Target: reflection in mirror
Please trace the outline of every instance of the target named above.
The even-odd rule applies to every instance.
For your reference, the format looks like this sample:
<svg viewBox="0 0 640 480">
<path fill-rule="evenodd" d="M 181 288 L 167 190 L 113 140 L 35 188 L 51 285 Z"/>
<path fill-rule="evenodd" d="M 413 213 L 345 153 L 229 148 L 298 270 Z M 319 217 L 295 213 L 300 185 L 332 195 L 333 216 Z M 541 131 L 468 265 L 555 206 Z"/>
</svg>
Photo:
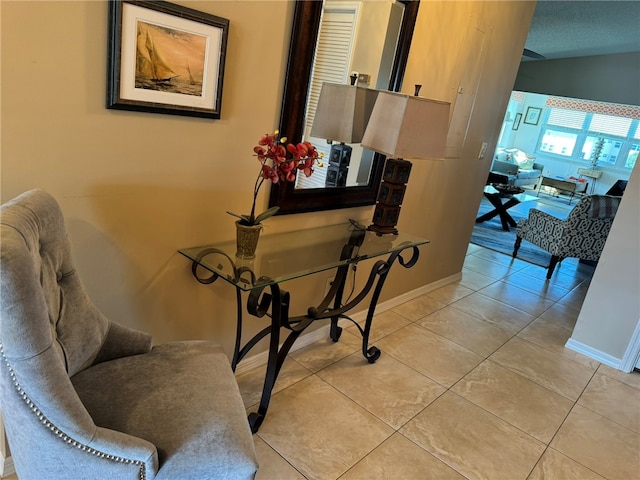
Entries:
<svg viewBox="0 0 640 480">
<path fill-rule="evenodd" d="M 324 188 L 364 185 L 368 184 L 374 152 L 362 149 L 359 144 L 347 144 L 346 148 L 331 148 L 326 139 L 310 136 L 323 83 L 350 84 L 368 88 L 384 89 L 388 87 L 404 9 L 404 5 L 392 1 L 360 2 L 329 0 L 324 2 L 305 112 L 304 140 L 310 141 L 325 157 L 325 168 L 318 168 L 311 177 L 299 176 L 295 188 Z M 343 154 L 350 147 L 351 153 L 348 163 L 344 161 Z"/>
<path fill-rule="evenodd" d="M 315 60 L 321 21 L 323 14 L 323 3 L 316 1 L 298 1 L 295 6 L 280 122 L 280 131 L 290 139 L 308 139 L 313 120 L 308 118 L 307 113 L 314 114 L 323 79 L 316 83 L 315 91 L 311 88 Z M 360 32 L 363 25 L 369 23 L 364 7 L 373 4 L 387 5 L 389 13 L 382 23 L 374 23 L 373 31 L 384 31 L 382 39 L 369 41 L 383 47 L 376 48 L 378 62 L 374 68 L 366 54 L 360 59 L 350 53 L 358 50 L 358 38 L 349 40 L 348 63 L 342 69 L 342 76 L 336 83 L 347 83 L 351 72 L 359 72 L 361 85 L 397 91 L 401 89 L 404 72 L 418 9 L 419 1 L 398 0 L 398 1 L 354 2 L 360 6 L 355 30 Z M 271 186 L 269 206 L 280 206 L 279 214 L 284 214 L 343 208 L 374 204 L 380 180 L 384 156 L 370 153 L 358 156 L 359 168 L 349 168 L 348 177 L 353 178 L 344 186 L 325 188 L 326 172 L 322 177 L 321 187 L 297 188 L 291 183 L 275 184 Z M 328 152 L 330 148 L 324 139 L 319 139 L 316 144 Z M 370 33 L 363 32 L 361 43 L 366 46 Z M 346 6 L 353 2 L 341 1 L 336 3 Z M 385 34 L 395 25 L 396 33 Z M 359 145 L 353 145 L 355 158 Z M 311 178 L 319 177 L 317 168 Z M 394 58 L 390 67 L 388 58 Z M 400 27 L 397 32 L 398 15 Z M 325 170 L 328 163 L 325 155 Z"/>
<path fill-rule="evenodd" d="M 324 82 L 319 97 L 309 138 L 312 143 L 325 138 L 329 143 L 333 142 L 328 152 L 324 151 L 327 167 L 316 170 L 325 173 L 324 188 L 335 188 L 347 185 L 348 173 L 358 172 L 362 157 L 360 149 L 356 150 L 356 156 L 352 157 L 353 145 L 361 142 L 378 95 L 379 90 L 367 88 L 361 86 L 330 83 Z M 366 173 L 368 178 L 370 169 L 366 168 Z M 323 148 L 317 145 L 317 149 Z M 298 179 L 304 178 L 300 175 Z"/>
</svg>

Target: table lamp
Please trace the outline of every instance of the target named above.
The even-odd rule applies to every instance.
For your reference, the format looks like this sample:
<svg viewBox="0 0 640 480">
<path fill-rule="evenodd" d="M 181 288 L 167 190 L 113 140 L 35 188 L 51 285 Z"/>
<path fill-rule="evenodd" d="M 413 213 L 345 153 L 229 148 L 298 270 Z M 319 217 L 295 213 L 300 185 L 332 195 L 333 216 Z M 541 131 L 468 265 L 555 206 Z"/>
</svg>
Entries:
<svg viewBox="0 0 640 480">
<path fill-rule="evenodd" d="M 374 106 L 378 91 L 358 86 L 328 83 L 323 83 L 316 110 L 310 136 L 327 139 L 330 143 L 334 141 L 340 143 L 331 146 L 327 174 L 327 186 L 345 186 L 352 149 L 353 148 L 345 143 L 360 143 L 370 116 Z"/>
<path fill-rule="evenodd" d="M 363 147 L 388 156 L 385 164 L 372 222 L 368 229 L 380 235 L 398 232 L 396 228 L 404 195 L 409 178 L 412 164 L 407 158 L 417 159 L 424 158 L 443 158 L 445 154 L 446 140 L 449 122 L 449 103 L 394 92 L 380 91 L 361 142 Z"/>
</svg>

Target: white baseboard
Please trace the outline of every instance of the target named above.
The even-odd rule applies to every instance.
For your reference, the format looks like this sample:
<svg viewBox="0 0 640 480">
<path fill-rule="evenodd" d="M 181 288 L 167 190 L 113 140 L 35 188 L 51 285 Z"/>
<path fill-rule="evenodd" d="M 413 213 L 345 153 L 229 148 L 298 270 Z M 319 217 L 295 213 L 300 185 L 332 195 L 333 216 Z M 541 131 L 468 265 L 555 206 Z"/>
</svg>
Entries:
<svg viewBox="0 0 640 480">
<path fill-rule="evenodd" d="M 12 458 L 11 456 L 5 458 L 4 456 L 0 455 L 0 478 L 4 478 L 11 475 L 15 474 L 15 469 Z"/>
<path fill-rule="evenodd" d="M 621 369 L 621 359 L 612 356 L 587 345 L 570 338 L 565 345 L 566 348 L 586 356 L 606 365 L 619 370 Z"/>
<path fill-rule="evenodd" d="M 376 312 L 377 314 L 387 311 L 415 298 L 454 282 L 460 280 L 462 276 L 460 271 L 460 273 L 455 274 L 401 295 L 381 303 L 376 306 Z M 329 324 L 325 327 L 319 328 L 308 333 L 302 334 L 297 340 L 291 349 L 291 353 L 328 336 Z M 236 375 L 241 375 L 252 369 L 266 364 L 268 357 L 268 350 L 242 360 L 236 369 Z M 357 312 L 351 316 L 352 320 L 359 322 L 366 319 L 367 309 Z M 339 322 L 340 326 L 345 327 L 351 323 L 344 319 Z"/>
<path fill-rule="evenodd" d="M 629 344 L 621 361 L 620 370 L 628 373 L 632 372 L 635 368 L 640 368 L 640 360 L 639 356 L 640 348 L 640 320 L 638 320 L 630 341 Z"/>
</svg>

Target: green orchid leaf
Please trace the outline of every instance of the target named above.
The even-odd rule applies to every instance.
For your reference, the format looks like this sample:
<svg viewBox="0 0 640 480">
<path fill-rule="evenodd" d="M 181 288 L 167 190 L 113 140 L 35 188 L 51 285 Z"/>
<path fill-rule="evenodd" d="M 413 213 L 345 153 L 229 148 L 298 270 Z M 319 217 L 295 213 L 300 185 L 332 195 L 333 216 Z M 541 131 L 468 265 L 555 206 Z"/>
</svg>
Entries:
<svg viewBox="0 0 640 480">
<path fill-rule="evenodd" d="M 226 213 L 230 215 L 240 219 L 241 223 L 244 225 L 254 225 L 255 223 L 251 221 L 251 217 L 248 215 L 241 215 L 233 213 L 234 212 L 227 211 Z"/>
<path fill-rule="evenodd" d="M 261 214 L 256 217 L 254 222 L 252 222 L 256 225 L 259 224 L 264 220 L 274 215 L 278 212 L 279 208 L 279 206 L 275 206 L 270 208 Z"/>
<path fill-rule="evenodd" d="M 225 212 L 230 215 L 238 218 L 242 220 L 247 219 L 248 219 L 247 216 L 235 214 L 235 213 L 228 211 Z"/>
</svg>

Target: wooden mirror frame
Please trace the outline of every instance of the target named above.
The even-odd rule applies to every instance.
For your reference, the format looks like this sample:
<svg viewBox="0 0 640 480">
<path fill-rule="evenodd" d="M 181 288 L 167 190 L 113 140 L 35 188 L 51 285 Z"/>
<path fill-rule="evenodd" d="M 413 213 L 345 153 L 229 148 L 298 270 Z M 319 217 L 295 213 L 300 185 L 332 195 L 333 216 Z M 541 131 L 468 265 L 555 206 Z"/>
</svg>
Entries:
<svg viewBox="0 0 640 480">
<path fill-rule="evenodd" d="M 291 140 L 299 141 L 303 137 L 305 112 L 309 85 L 323 6 L 322 1 L 296 1 L 285 81 L 279 131 Z M 280 206 L 279 214 L 289 214 L 354 207 L 374 204 L 380 182 L 385 156 L 375 153 L 368 184 L 360 186 L 302 189 L 294 189 L 294 182 L 286 182 L 271 185 L 269 207 Z M 389 91 L 400 91 L 402 84 L 419 5 L 419 0 L 400 0 L 405 6 L 389 84 Z"/>
</svg>

